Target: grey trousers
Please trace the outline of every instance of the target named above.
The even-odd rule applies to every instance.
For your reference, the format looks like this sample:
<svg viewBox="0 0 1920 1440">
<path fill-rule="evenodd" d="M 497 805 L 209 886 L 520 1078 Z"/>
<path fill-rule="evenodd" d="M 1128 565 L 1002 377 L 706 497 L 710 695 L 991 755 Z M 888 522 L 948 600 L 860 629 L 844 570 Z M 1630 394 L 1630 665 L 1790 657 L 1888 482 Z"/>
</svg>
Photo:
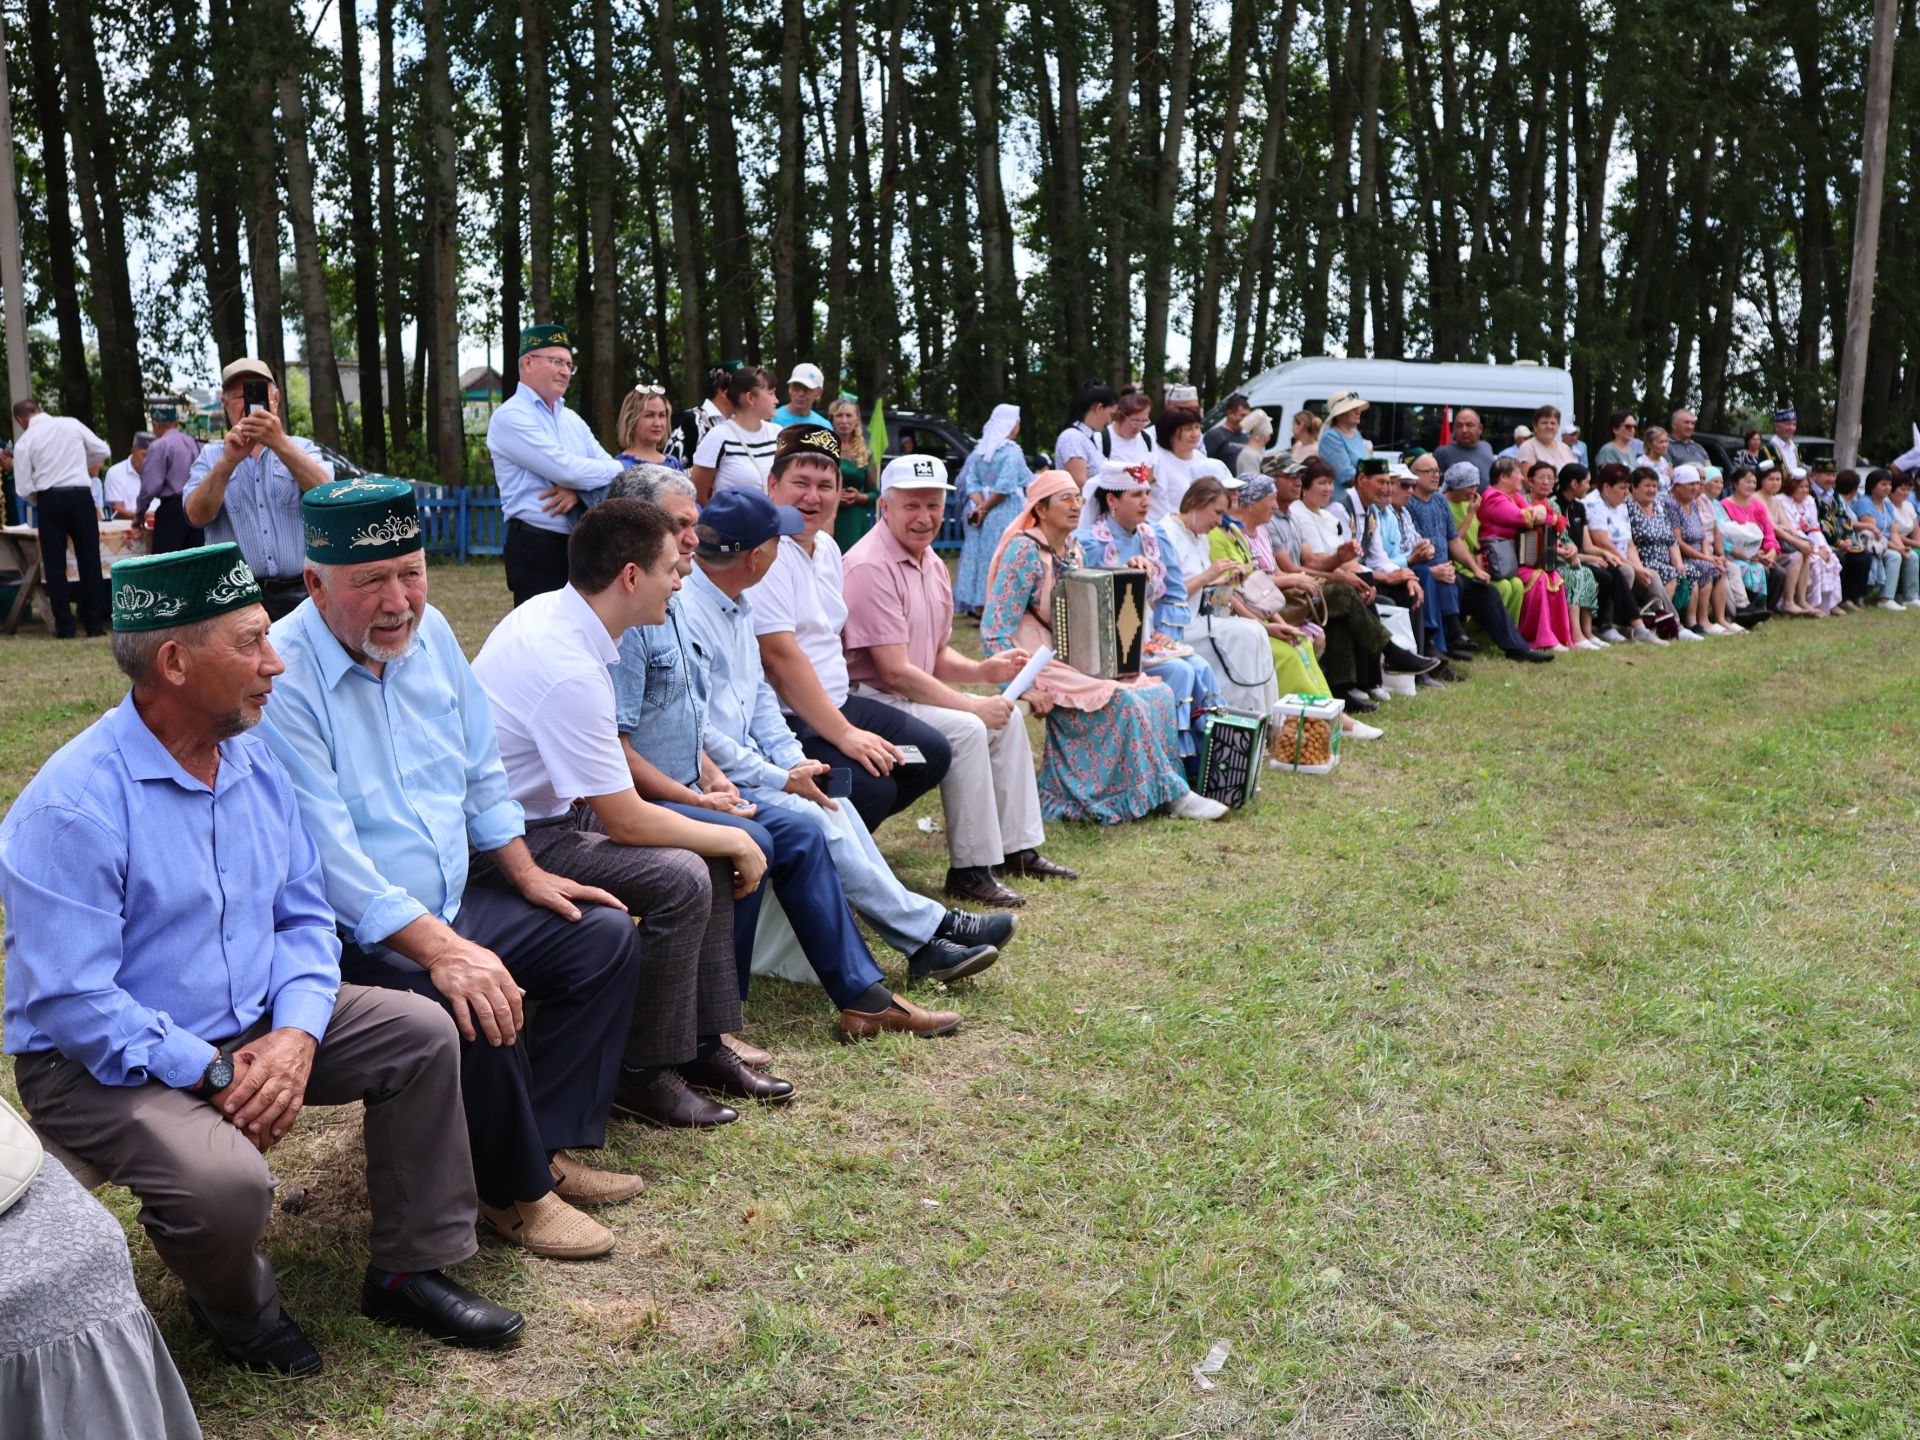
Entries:
<svg viewBox="0 0 1920 1440">
<path fill-rule="evenodd" d="M 622 901 L 637 922 L 640 979 L 623 1060 L 633 1068 L 683 1064 L 695 1058 L 696 1038 L 740 1030 L 742 1010 L 732 937 L 732 869 L 729 863 L 676 848 L 627 846 L 608 838 L 589 807 L 579 803 L 565 820 L 527 826 L 526 845 L 542 869 L 607 890 Z"/>
<path fill-rule="evenodd" d="M 138 1086 L 102 1086 L 80 1064 L 52 1051 L 16 1056 L 15 1083 L 36 1127 L 128 1188 L 142 1201 L 139 1219 L 159 1255 L 225 1339 L 242 1342 L 278 1324 L 280 1309 L 272 1267 L 258 1246 L 271 1216 L 269 1161 L 213 1105 L 189 1092 L 153 1082 Z M 317 1048 L 305 1099 L 310 1106 L 365 1102 L 364 1130 L 373 1264 L 396 1272 L 445 1268 L 475 1254 L 476 1197 L 459 1084 L 458 1032 L 447 1012 L 419 995 L 343 984 L 325 1036 Z M 264 1033 L 271 1023 L 264 1020 L 245 1035 L 212 1040 L 224 1051 Z"/>
</svg>

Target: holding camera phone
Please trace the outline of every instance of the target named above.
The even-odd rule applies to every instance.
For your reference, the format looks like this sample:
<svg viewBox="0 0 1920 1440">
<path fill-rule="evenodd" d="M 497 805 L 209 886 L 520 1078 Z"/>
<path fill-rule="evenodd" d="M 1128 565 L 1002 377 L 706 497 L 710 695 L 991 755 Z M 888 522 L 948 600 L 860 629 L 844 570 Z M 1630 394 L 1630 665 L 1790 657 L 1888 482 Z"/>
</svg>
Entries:
<svg viewBox="0 0 1920 1440">
<path fill-rule="evenodd" d="M 243 381 L 243 408 L 246 416 L 269 410 L 269 382 L 261 378 L 248 378 Z"/>
</svg>

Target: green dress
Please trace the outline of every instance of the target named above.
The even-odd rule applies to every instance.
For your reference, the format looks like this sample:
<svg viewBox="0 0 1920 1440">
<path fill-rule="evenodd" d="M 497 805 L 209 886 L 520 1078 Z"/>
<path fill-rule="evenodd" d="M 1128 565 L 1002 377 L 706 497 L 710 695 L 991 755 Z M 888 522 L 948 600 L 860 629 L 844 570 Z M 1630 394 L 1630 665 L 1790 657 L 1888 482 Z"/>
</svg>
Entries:
<svg viewBox="0 0 1920 1440">
<path fill-rule="evenodd" d="M 874 501 L 876 492 L 872 489 L 870 466 L 850 457 L 842 457 L 839 462 L 843 487 L 862 491 L 862 502 L 852 505 L 842 502 L 837 514 L 833 532 L 836 543 L 843 554 L 872 528 L 874 520 Z"/>
<path fill-rule="evenodd" d="M 1333 692 L 1320 666 L 1311 641 L 1305 640 L 1296 644 L 1268 635 L 1277 684 L 1281 695 L 1303 694 L 1325 696 Z M 1257 564 L 1256 558 L 1243 532 L 1223 525 L 1212 530 L 1208 536 L 1210 557 L 1214 560 L 1226 559 L 1251 568 Z M 1182 583 L 1170 577 L 1169 584 Z"/>
</svg>

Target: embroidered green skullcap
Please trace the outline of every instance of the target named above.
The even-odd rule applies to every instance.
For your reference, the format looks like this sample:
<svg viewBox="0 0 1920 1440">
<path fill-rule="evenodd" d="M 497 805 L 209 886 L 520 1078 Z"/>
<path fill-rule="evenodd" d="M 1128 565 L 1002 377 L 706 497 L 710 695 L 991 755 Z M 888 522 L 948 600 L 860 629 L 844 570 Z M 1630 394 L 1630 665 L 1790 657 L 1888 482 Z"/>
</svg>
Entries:
<svg viewBox="0 0 1920 1440">
<path fill-rule="evenodd" d="M 1368 456 L 1359 459 L 1356 463 L 1357 474 L 1370 475 L 1384 475 L 1390 473 L 1390 464 L 1384 457 Z"/>
<path fill-rule="evenodd" d="M 374 476 L 329 482 L 304 493 L 301 503 L 307 558 L 321 564 L 358 564 L 419 551 L 423 546 L 414 488 L 406 482 Z"/>
<path fill-rule="evenodd" d="M 142 632 L 183 626 L 263 602 L 261 589 L 236 543 L 222 543 L 176 552 L 125 559 L 114 564 L 111 571 L 112 627 L 116 632 Z"/>
<path fill-rule="evenodd" d="M 176 405 L 170 403 L 154 404 L 150 409 L 151 420 L 155 423 L 178 423 L 178 411 Z"/>
<path fill-rule="evenodd" d="M 575 348 L 567 326 L 553 324 L 544 324 L 526 328 L 521 331 L 519 343 L 519 355 L 523 357 L 534 351 L 551 347 L 565 348 L 571 353 Z"/>
</svg>

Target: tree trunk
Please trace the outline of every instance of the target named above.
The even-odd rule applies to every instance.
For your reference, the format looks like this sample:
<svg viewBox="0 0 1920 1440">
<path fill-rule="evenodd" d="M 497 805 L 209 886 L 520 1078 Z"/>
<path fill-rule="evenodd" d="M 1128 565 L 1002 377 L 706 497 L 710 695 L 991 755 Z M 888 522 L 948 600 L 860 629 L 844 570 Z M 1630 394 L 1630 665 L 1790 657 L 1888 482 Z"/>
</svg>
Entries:
<svg viewBox="0 0 1920 1440">
<path fill-rule="evenodd" d="M 860 88 L 858 16 L 857 0 L 839 0 L 837 9 L 840 72 L 834 110 L 833 151 L 828 168 L 827 218 L 830 227 L 827 290 L 826 332 L 820 350 L 820 361 L 833 393 L 837 395 L 847 373 L 845 341 L 856 299 L 851 287 L 852 211 L 849 195 L 848 174 L 853 161 L 853 134 L 855 123 L 865 124 L 864 99 Z"/>
<path fill-rule="evenodd" d="M 335 401 L 339 389 L 325 271 L 313 214 L 313 175 L 307 140 L 307 121 L 299 68 L 290 56 L 288 66 L 281 71 L 277 85 L 285 135 L 288 215 L 294 241 L 296 271 L 303 317 L 313 439 L 330 448 L 339 449 L 340 437 Z"/>
<path fill-rule="evenodd" d="M 285 384 L 284 304 L 280 265 L 280 209 L 276 149 L 273 120 L 274 98 L 271 76 L 265 72 L 266 59 L 255 57 L 252 62 L 260 72 L 252 82 L 248 107 L 249 122 L 238 127 L 249 176 L 245 197 L 249 234 L 249 275 L 252 289 L 256 356 Z"/>
<path fill-rule="evenodd" d="M 1214 160 L 1214 177 L 1201 272 L 1193 301 L 1192 339 L 1188 366 L 1189 378 L 1205 398 L 1213 396 L 1218 382 L 1218 323 L 1220 312 L 1219 290 L 1224 266 L 1227 218 L 1232 195 L 1238 133 L 1245 90 L 1246 60 L 1254 24 L 1252 0 L 1234 0 L 1229 24 L 1227 89 L 1223 107 L 1221 144 Z"/>
<path fill-rule="evenodd" d="M 614 196 L 621 182 L 614 165 L 614 89 L 612 0 L 592 0 L 592 88 L 591 149 L 588 194 L 589 229 L 592 252 L 592 289 L 590 343 L 593 387 L 589 423 L 603 441 L 615 436 L 622 383 L 618 361 L 618 284 Z"/>
<path fill-rule="evenodd" d="M 1148 263 L 1145 314 L 1145 381 L 1150 391 L 1158 392 L 1164 379 L 1175 241 L 1173 222 L 1186 128 L 1193 59 L 1193 0 L 1174 0 L 1174 29 L 1167 113 L 1154 177 L 1153 214 L 1154 235 Z"/>
<path fill-rule="evenodd" d="M 1005 14 L 1000 0 L 981 0 L 970 68 L 976 188 L 981 242 L 981 281 L 984 357 L 981 387 L 990 403 L 1001 403 L 1007 394 L 1007 355 L 1019 302 L 1002 231 L 1005 207 L 1000 178 L 1001 152 L 997 61 L 1000 53 Z"/>
<path fill-rule="evenodd" d="M 1289 73 L 1293 35 L 1297 20 L 1298 0 L 1283 0 L 1280 19 L 1273 32 L 1273 46 L 1264 88 L 1265 114 L 1253 213 L 1236 286 L 1234 332 L 1227 372 L 1228 384 L 1241 385 L 1247 377 L 1246 371 L 1249 318 L 1264 266 L 1272 249 L 1271 239 L 1280 150 L 1287 133 Z"/>
<path fill-rule="evenodd" d="M 759 352 L 757 324 L 751 317 L 752 262 L 739 163 L 739 148 L 732 111 L 733 68 L 729 57 L 728 9 L 723 0 L 696 0 L 701 25 L 700 56 L 701 84 L 705 102 L 708 151 L 704 168 L 713 202 L 712 244 L 720 341 L 725 356 L 732 359 L 752 358 Z"/>
<path fill-rule="evenodd" d="M 59 13 L 69 100 L 67 119 L 73 147 L 74 177 L 89 257 L 89 288 L 99 349 L 107 439 L 116 452 L 125 449 L 144 422 L 144 388 L 138 356 L 137 324 L 132 305 L 123 209 L 117 185 L 116 141 L 111 128 L 92 21 L 83 0 L 64 0 Z"/>
<path fill-rule="evenodd" d="M 386 396 L 389 406 L 391 443 L 395 452 L 403 451 L 412 443 L 413 429 L 402 337 L 402 301 L 395 144 L 396 91 L 392 12 L 393 0 L 375 0 L 379 68 L 375 150 L 378 168 L 383 323 L 385 330 Z M 510 366 L 502 364 L 503 373 L 511 373 Z"/>
<path fill-rule="evenodd" d="M 1136 200 L 1127 161 L 1130 151 L 1130 125 L 1135 68 L 1132 26 L 1132 0 L 1109 0 L 1108 16 L 1111 47 L 1107 165 L 1107 283 L 1104 297 L 1106 369 L 1109 381 L 1116 385 L 1126 382 L 1131 375 L 1132 259 L 1127 218 Z"/>
<path fill-rule="evenodd" d="M 1378 198 L 1380 138 L 1379 100 L 1384 50 L 1384 25 L 1381 18 L 1371 13 L 1371 5 L 1356 4 L 1355 20 L 1365 19 L 1366 33 L 1362 44 L 1359 101 L 1359 176 L 1355 202 L 1354 249 L 1349 279 L 1349 354 L 1370 354 L 1364 330 L 1370 298 L 1379 286 Z M 1385 307 L 1375 306 L 1373 339 L 1380 341 Z"/>
<path fill-rule="evenodd" d="M 526 123 L 529 299 L 535 324 L 545 324 L 553 321 L 552 286 L 553 239 L 553 119 L 547 59 L 549 47 L 547 9 L 537 0 L 520 0 Z"/>
<path fill-rule="evenodd" d="M 66 155 L 66 124 L 61 98 L 60 74 L 55 53 L 55 34 L 47 0 L 28 0 L 26 38 L 31 64 L 34 107 L 40 131 L 42 166 L 47 199 L 45 219 L 48 238 L 48 274 L 59 345 L 59 404 L 61 412 L 97 425 L 91 376 L 88 369 L 75 261 L 76 247 L 71 218 L 71 190 Z"/>
<path fill-rule="evenodd" d="M 709 359 L 704 302 L 704 268 L 700 249 L 699 183 L 689 154 L 687 108 L 677 49 L 677 0 L 659 0 L 656 12 L 655 45 L 655 72 L 660 78 L 665 114 L 666 160 L 680 306 L 682 350 L 687 394 L 704 396 Z"/>
<path fill-rule="evenodd" d="M 346 160 L 348 170 L 356 351 L 361 426 L 360 457 L 376 471 L 388 468 L 384 408 L 381 386 L 379 312 L 379 275 L 372 198 L 373 180 L 362 94 L 360 32 L 356 0 L 339 0 Z"/>
<path fill-rule="evenodd" d="M 176 32 L 194 46 L 184 78 L 189 92 L 185 98 L 185 115 L 191 136 L 197 227 L 209 327 L 221 368 L 246 353 L 246 336 L 235 171 L 224 145 L 233 130 L 226 94 L 213 87 L 208 79 L 217 65 L 224 69 L 220 39 L 230 31 L 226 5 L 220 0 L 210 0 L 204 28 L 190 0 L 173 0 L 172 12 Z"/>
<path fill-rule="evenodd" d="M 500 374 L 504 377 L 514 371 L 524 301 L 526 253 L 522 238 L 521 219 L 526 176 L 522 164 L 524 110 L 519 71 L 522 52 L 517 31 L 517 6 L 500 3 L 494 15 L 501 32 L 494 44 L 495 83 L 499 109 L 499 142 L 501 162 L 498 245 L 500 278 Z M 503 382 L 502 389 L 511 395 L 513 387 Z"/>
<path fill-rule="evenodd" d="M 1055 25 L 1057 62 L 1059 69 L 1059 136 L 1055 166 L 1058 178 L 1060 235 L 1070 254 L 1091 258 L 1093 252 L 1086 229 L 1083 168 L 1085 164 L 1082 121 L 1079 103 L 1080 83 L 1081 25 L 1071 0 L 1057 0 L 1061 8 Z M 1067 353 L 1078 374 L 1092 374 L 1094 367 L 1091 309 L 1088 303 L 1088 287 L 1074 276 L 1067 281 L 1064 311 Z"/>
<path fill-rule="evenodd" d="M 1862 135 L 1862 162 L 1854 226 L 1855 235 L 1847 316 L 1840 367 L 1836 434 L 1836 459 L 1843 468 L 1854 465 L 1860 440 L 1862 403 L 1879 247 L 1895 37 L 1895 8 L 1893 0 L 1876 0 Z"/>
<path fill-rule="evenodd" d="M 802 223 L 800 213 L 804 184 L 803 136 L 800 85 L 806 14 L 803 0 L 781 0 L 782 26 L 779 72 L 778 169 L 773 179 L 774 209 L 772 240 L 772 267 L 774 283 L 773 341 L 776 360 L 784 375 L 802 358 L 798 352 L 799 324 L 797 286 L 797 253 Z"/>
<path fill-rule="evenodd" d="M 878 217 L 874 257 L 867 276 L 875 331 L 874 372 L 863 380 L 863 398 L 874 404 L 892 389 L 900 334 L 899 313 L 893 284 L 894 250 L 902 154 L 905 149 L 904 122 L 906 87 L 902 38 L 910 15 L 910 0 L 894 0 L 886 53 L 886 86 L 882 112 L 882 147 L 879 184 L 874 204 Z"/>
<path fill-rule="evenodd" d="M 426 122 L 431 147 L 428 194 L 428 249 L 432 256 L 434 293 L 432 358 L 436 382 L 430 426 L 435 436 L 437 471 L 443 483 L 460 484 L 464 475 L 464 441 L 458 367 L 457 157 L 453 121 L 453 97 L 445 19 L 445 0 L 424 0 Z"/>
</svg>

